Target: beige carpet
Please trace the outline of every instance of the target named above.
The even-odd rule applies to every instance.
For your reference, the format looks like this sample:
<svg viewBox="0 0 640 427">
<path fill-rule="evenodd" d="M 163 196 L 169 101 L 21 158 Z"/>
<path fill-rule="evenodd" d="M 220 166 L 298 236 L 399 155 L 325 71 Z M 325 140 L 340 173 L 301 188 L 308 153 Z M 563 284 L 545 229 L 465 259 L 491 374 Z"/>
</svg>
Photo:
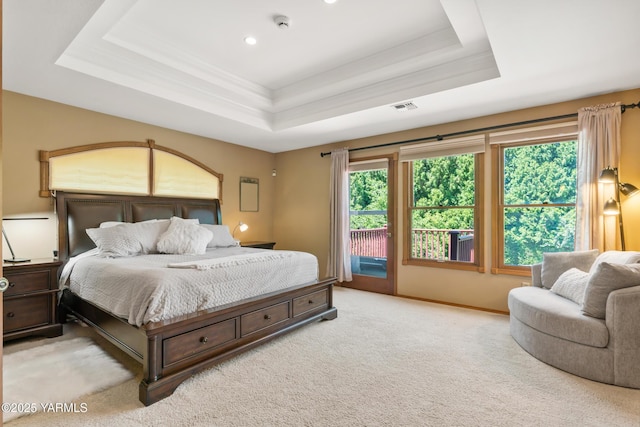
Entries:
<svg viewBox="0 0 640 427">
<path fill-rule="evenodd" d="M 40 414 L 15 420 L 9 426 L 343 426 L 640 426 L 640 391 L 606 385 L 579 378 L 548 366 L 528 355 L 511 339 L 506 316 L 338 288 L 334 299 L 339 311 L 337 320 L 312 324 L 190 379 L 179 387 L 174 395 L 149 407 L 143 407 L 137 400 L 138 379 L 78 400 L 88 405 L 86 414 Z"/>
<path fill-rule="evenodd" d="M 90 339 L 86 337 L 79 337 L 71 339 L 51 342 L 41 339 L 43 345 L 3 355 L 3 418 L 5 422 L 23 416 L 27 416 L 39 411 L 59 411 L 58 403 L 74 402 L 79 397 L 115 386 L 133 377 L 132 372 L 126 369 Z M 66 410 L 82 411 L 86 409 L 79 405 L 68 405 Z"/>
</svg>

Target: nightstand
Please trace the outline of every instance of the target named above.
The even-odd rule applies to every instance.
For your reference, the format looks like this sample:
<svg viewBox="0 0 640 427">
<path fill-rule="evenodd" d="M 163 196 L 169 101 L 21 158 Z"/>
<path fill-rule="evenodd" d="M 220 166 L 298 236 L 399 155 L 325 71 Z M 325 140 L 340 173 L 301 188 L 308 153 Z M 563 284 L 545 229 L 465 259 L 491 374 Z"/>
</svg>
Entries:
<svg viewBox="0 0 640 427">
<path fill-rule="evenodd" d="M 245 241 L 247 242 L 242 242 L 239 244 L 243 247 L 259 248 L 266 249 L 273 249 L 276 243 L 277 242 L 257 241 Z"/>
<path fill-rule="evenodd" d="M 58 270 L 62 263 L 58 260 L 48 259 L 36 259 L 23 263 L 3 263 L 3 274 L 9 282 L 9 288 L 4 292 L 3 309 L 3 341 L 37 335 L 51 337 L 62 335 L 62 327 L 57 318 L 57 295 L 58 291 L 57 276 Z"/>
</svg>

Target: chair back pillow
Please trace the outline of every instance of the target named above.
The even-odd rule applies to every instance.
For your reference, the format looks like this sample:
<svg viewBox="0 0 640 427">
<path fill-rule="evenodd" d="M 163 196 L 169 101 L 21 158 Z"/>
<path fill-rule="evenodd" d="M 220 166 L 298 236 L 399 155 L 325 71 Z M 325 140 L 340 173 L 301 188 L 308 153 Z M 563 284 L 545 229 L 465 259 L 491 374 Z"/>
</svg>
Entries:
<svg viewBox="0 0 640 427">
<path fill-rule="evenodd" d="M 605 318 L 607 298 L 610 292 L 619 289 L 640 285 L 640 264 L 614 264 L 607 262 L 601 262 L 596 266 L 595 271 L 591 272 L 584 295 L 582 310 L 583 314 L 593 317 L 603 319 Z"/>
<path fill-rule="evenodd" d="M 544 253 L 543 257 L 541 275 L 541 281 L 544 288 L 550 289 L 555 283 L 561 274 L 572 268 L 576 268 L 582 271 L 588 272 L 591 266 L 598 256 L 598 249 L 593 250 L 568 252 Z"/>
<path fill-rule="evenodd" d="M 599 264 L 603 262 L 607 262 L 613 264 L 629 264 L 640 263 L 640 252 L 634 251 L 616 251 L 612 250 L 610 251 L 606 251 L 602 253 L 596 258 L 591 267 L 589 271 L 590 273 L 594 272 Z"/>
</svg>

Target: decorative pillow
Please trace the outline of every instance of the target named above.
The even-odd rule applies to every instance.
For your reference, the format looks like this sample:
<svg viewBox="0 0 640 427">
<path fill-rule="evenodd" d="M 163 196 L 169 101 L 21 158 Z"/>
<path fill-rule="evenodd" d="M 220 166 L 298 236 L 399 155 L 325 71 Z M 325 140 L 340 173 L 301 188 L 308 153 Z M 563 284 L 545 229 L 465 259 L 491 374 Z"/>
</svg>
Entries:
<svg viewBox="0 0 640 427">
<path fill-rule="evenodd" d="M 234 239 L 229 230 L 228 226 L 222 225 L 201 224 L 200 226 L 212 232 L 213 237 L 209 243 L 207 244 L 207 248 L 228 247 L 239 246 L 239 242 Z"/>
<path fill-rule="evenodd" d="M 545 288 L 550 289 L 558 279 L 560 275 L 571 268 L 576 268 L 583 271 L 588 271 L 598 255 L 598 249 L 593 249 L 595 250 L 568 252 L 544 253 L 543 257 L 541 274 L 542 286 Z"/>
<path fill-rule="evenodd" d="M 582 305 L 587 284 L 589 277 L 589 273 L 575 268 L 571 268 L 560 275 L 550 290 L 550 291 L 570 300 L 580 305 Z"/>
<path fill-rule="evenodd" d="M 121 221 L 105 221 L 107 222 L 102 222 L 99 227 L 100 228 L 108 228 L 120 225 L 126 224 L 125 222 Z"/>
<path fill-rule="evenodd" d="M 157 249 L 160 253 L 193 255 L 205 253 L 207 245 L 211 240 L 213 236 L 212 232 L 191 221 L 176 217 L 172 217 L 168 229 L 160 238 L 157 244 Z"/>
<path fill-rule="evenodd" d="M 104 228 L 99 228 L 87 229 L 86 232 L 96 245 L 99 251 L 99 255 L 105 257 L 115 257 L 132 256 L 156 252 L 156 248 L 158 240 L 163 233 L 169 228 L 169 222 L 153 221 L 152 222 L 124 223 Z"/>
<path fill-rule="evenodd" d="M 614 264 L 607 262 L 601 262 L 591 274 L 585 291 L 582 309 L 583 313 L 592 317 L 604 319 L 606 311 L 606 304 L 609 293 L 615 290 L 633 286 L 640 285 L 640 264 Z"/>
<path fill-rule="evenodd" d="M 613 264 L 631 264 L 640 262 L 640 252 L 632 251 L 615 251 L 606 251 L 600 254 L 596 259 L 591 267 L 590 272 L 593 273 L 599 264 L 603 262 L 607 262 Z"/>
<path fill-rule="evenodd" d="M 199 224 L 199 219 L 196 218 L 192 219 L 191 219 L 179 218 L 188 223 L 195 224 Z M 161 221 L 169 223 L 170 221 L 170 219 L 158 219 L 154 221 Z M 175 217 L 178 218 L 180 217 Z"/>
<path fill-rule="evenodd" d="M 107 228 L 119 225 L 125 224 L 129 224 L 129 223 L 121 221 L 105 221 L 107 222 L 102 222 L 99 227 L 102 228 Z M 141 221 L 140 223 L 144 222 L 144 223 L 160 221 L 157 219 L 149 219 L 151 220 Z M 165 220 L 163 221 L 167 221 L 169 220 Z"/>
</svg>

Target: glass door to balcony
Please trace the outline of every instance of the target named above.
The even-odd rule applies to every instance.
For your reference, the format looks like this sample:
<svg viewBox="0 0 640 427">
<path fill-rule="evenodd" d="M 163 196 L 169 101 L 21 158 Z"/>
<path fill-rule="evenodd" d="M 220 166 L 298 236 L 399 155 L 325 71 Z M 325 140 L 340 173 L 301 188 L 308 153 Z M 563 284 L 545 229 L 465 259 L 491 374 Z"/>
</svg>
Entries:
<svg viewBox="0 0 640 427">
<path fill-rule="evenodd" d="M 350 189 L 351 267 L 354 281 L 343 283 L 343 286 L 364 290 L 394 295 L 395 287 L 395 218 L 394 199 L 395 163 L 392 157 L 363 159 L 350 163 Z"/>
</svg>

